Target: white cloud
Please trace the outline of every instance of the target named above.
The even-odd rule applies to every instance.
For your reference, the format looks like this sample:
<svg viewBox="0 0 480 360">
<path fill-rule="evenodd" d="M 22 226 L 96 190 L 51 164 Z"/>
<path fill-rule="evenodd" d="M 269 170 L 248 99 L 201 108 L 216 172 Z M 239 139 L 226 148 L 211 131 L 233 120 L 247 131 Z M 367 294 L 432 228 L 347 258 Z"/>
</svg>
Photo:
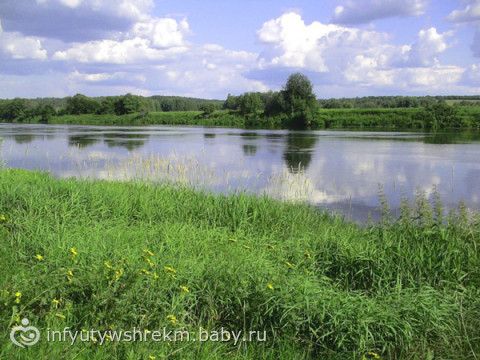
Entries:
<svg viewBox="0 0 480 360">
<path fill-rule="evenodd" d="M 55 52 L 53 60 L 72 61 L 84 63 L 100 63 L 123 64 L 142 63 L 152 61 L 159 61 L 173 58 L 180 53 L 184 53 L 187 49 L 184 37 L 189 29 L 188 23 L 185 19 L 178 23 L 175 19 L 167 18 L 153 18 L 142 22 L 136 23 L 129 34 L 127 34 L 123 40 L 99 40 L 82 43 L 76 43 L 71 47 L 65 50 Z"/>
<path fill-rule="evenodd" d="M 132 33 L 136 36 L 149 39 L 153 47 L 160 48 L 165 48 L 181 46 L 185 45 L 184 37 L 189 31 L 189 24 L 185 19 L 179 22 L 171 18 L 153 18 L 146 21 L 136 23 L 133 27 Z"/>
<path fill-rule="evenodd" d="M 45 60 L 47 57 L 47 52 L 42 46 L 40 39 L 33 37 L 27 37 L 15 32 L 4 32 L 0 21 L 0 52 L 1 52 L 14 59 L 30 59 Z"/>
<path fill-rule="evenodd" d="M 202 97 L 225 98 L 228 93 L 240 93 L 246 91 L 267 91 L 268 89 L 261 81 L 249 79 L 244 76 L 244 72 L 256 66 L 257 55 L 249 52 L 229 50 L 215 44 L 209 44 L 202 46 L 193 46 L 189 51 L 182 55 L 181 61 L 171 62 L 152 67 L 148 72 L 147 85 L 156 93 L 166 94 L 171 93 L 181 94 L 187 96 Z"/>
<path fill-rule="evenodd" d="M 93 84 L 103 84 L 108 83 L 112 84 L 139 83 L 144 83 L 146 79 L 144 76 L 137 74 L 131 74 L 127 72 L 97 73 L 83 73 L 76 70 L 67 76 L 70 81 L 86 83 Z"/>
<path fill-rule="evenodd" d="M 83 63 L 100 63 L 121 64 L 144 63 L 150 61 L 159 61 L 171 58 L 175 55 L 185 52 L 187 48 L 177 47 L 165 49 L 160 49 L 152 48 L 149 39 L 135 38 L 121 41 L 109 40 L 92 41 L 85 43 L 77 43 L 72 47 L 64 51 L 57 51 L 53 56 L 53 60 L 71 61 Z"/>
<path fill-rule="evenodd" d="M 344 27 L 331 24 L 325 24 L 315 21 L 307 25 L 299 14 L 293 12 L 289 12 L 276 19 L 266 22 L 257 33 L 260 41 L 274 46 L 274 53 L 269 60 L 264 57 L 261 64 L 264 66 L 269 65 L 285 66 L 290 67 L 308 68 L 314 71 L 325 72 L 340 61 L 347 59 L 339 57 L 328 65 L 328 51 L 334 50 L 337 55 L 348 48 L 350 53 L 362 48 L 371 48 L 385 39 L 384 35 L 376 32 Z"/>
<path fill-rule="evenodd" d="M 293 68 L 316 73 L 323 73 L 323 79 L 335 84 L 386 87 L 403 88 L 424 86 L 437 88 L 439 84 L 450 84 L 460 78 L 462 69 L 457 67 L 442 66 L 437 56 L 448 48 L 447 39 L 452 33 L 439 33 L 434 27 L 419 31 L 417 40 L 413 44 L 395 45 L 391 43 L 388 35 L 375 31 L 322 23 L 315 21 L 307 25 L 298 13 L 289 12 L 276 19 L 266 22 L 258 32 L 259 39 L 270 47 L 262 55 L 259 66 L 268 72 L 276 67 Z"/>
<path fill-rule="evenodd" d="M 15 31 L 27 36 L 33 36 L 60 40 L 64 42 L 82 42 L 93 40 L 109 39 L 129 30 L 135 22 L 140 22 L 150 20 L 154 4 L 153 0 L 15 0 L 13 1 L 0 1 L 0 13 L 3 22 L 8 31 Z"/>
<path fill-rule="evenodd" d="M 465 85 L 470 86 L 474 86 L 479 87 L 480 85 L 480 64 L 474 64 L 467 68 L 467 69 L 463 75 L 462 81 Z"/>
<path fill-rule="evenodd" d="M 448 48 L 447 39 L 452 34 L 448 32 L 441 34 L 433 27 L 419 32 L 417 41 L 410 47 L 408 51 L 403 54 L 406 56 L 406 63 L 411 66 L 430 66 L 439 62 L 436 56 L 442 53 Z"/>
<path fill-rule="evenodd" d="M 480 21 L 480 0 L 470 0 L 464 9 L 459 10 L 455 10 L 449 14 L 448 19 L 453 22 L 463 23 L 470 22 L 475 22 Z"/>
<path fill-rule="evenodd" d="M 428 0 L 373 0 L 355 1 L 349 0 L 343 5 L 337 6 L 333 18 L 333 22 L 343 24 L 354 24 L 367 23 L 379 19 L 393 17 L 418 16 L 424 13 L 428 4 Z"/>
</svg>

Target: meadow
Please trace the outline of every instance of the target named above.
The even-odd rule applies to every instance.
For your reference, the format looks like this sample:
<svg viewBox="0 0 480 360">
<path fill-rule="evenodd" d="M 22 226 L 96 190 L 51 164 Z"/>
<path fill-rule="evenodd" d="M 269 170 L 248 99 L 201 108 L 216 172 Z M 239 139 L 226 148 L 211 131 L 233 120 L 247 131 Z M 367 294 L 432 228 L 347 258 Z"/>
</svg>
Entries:
<svg viewBox="0 0 480 360">
<path fill-rule="evenodd" d="M 0 169 L 0 338 L 2 359 L 400 359 L 477 359 L 480 354 L 480 225 L 478 216 L 459 206 L 458 210 L 445 215 L 439 198 L 432 205 L 420 195 L 415 204 L 403 204 L 401 217 L 395 221 L 390 218 L 387 204 L 383 202 L 384 218 L 380 223 L 360 226 L 328 214 L 308 205 L 288 203 L 242 194 L 223 196 L 196 191 L 180 186 L 152 184 L 144 181 L 114 182 L 70 179 L 60 180 L 44 173 Z M 72 345 L 42 341 L 28 349 L 16 348 L 8 339 L 9 330 L 25 317 L 41 329 L 95 329 L 106 330 L 139 328 L 152 330 L 164 327 L 174 330 L 220 329 L 266 331 L 266 341 L 240 342 L 157 342 L 119 343 L 111 340 L 100 346 L 98 339 Z"/>
<path fill-rule="evenodd" d="M 91 114 L 52 116 L 48 122 L 52 124 L 105 125 L 175 125 L 198 126 L 211 126 L 245 128 L 280 129 L 289 127 L 287 119 L 281 116 L 272 117 L 254 116 L 243 116 L 235 112 L 219 110 L 208 116 L 199 111 L 150 112 L 145 114 L 133 114 L 123 115 L 105 114 L 101 115 Z M 312 122 L 310 129 L 388 129 L 393 130 L 420 129 L 424 128 L 421 118 L 422 108 L 388 108 L 380 109 L 319 109 L 317 115 Z M 458 115 L 464 125 L 461 129 L 478 129 L 480 125 L 480 107 L 470 106 L 458 106 Z M 23 122 L 30 123 L 40 123 L 40 118 L 34 117 Z"/>
</svg>

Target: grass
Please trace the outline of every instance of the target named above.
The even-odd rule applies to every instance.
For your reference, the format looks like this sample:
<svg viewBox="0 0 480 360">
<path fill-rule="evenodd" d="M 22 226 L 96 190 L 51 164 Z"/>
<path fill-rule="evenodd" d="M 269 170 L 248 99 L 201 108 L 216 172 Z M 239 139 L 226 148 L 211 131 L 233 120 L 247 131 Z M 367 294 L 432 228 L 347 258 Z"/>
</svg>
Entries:
<svg viewBox="0 0 480 360">
<path fill-rule="evenodd" d="M 145 115 L 134 114 L 119 116 L 109 114 L 103 115 L 65 115 L 52 117 L 48 122 L 55 124 L 102 125 L 180 125 L 213 126 L 247 128 L 279 129 L 287 127 L 286 119 L 281 117 L 265 118 L 261 116 L 249 116 L 245 117 L 233 112 L 223 111 L 218 111 L 208 116 L 203 116 L 201 112 L 189 111 L 181 112 L 151 112 Z M 391 129 L 422 129 L 423 123 L 417 118 L 423 108 L 387 108 L 385 109 L 320 109 L 317 116 L 312 124 L 312 129 L 318 129 L 331 128 L 335 129 L 364 128 Z M 480 125 L 480 106 L 457 106 L 459 116 L 464 124 L 462 128 L 469 129 L 478 129 Z M 40 122 L 40 117 L 30 119 L 30 122 Z"/>
<path fill-rule="evenodd" d="M 231 115 L 228 112 L 220 111 L 209 117 L 204 117 L 201 112 L 191 111 L 183 111 L 181 112 L 151 112 L 144 116 L 134 114 L 119 116 L 109 114 L 103 115 L 67 115 L 52 117 L 49 122 L 53 124 L 67 124 L 90 125 L 188 125 L 216 126 L 235 127 L 244 127 L 244 119 L 238 116 Z"/>
<path fill-rule="evenodd" d="M 224 196 L 198 192 L 185 188 L 139 182 L 116 182 L 55 179 L 47 174 L 17 170 L 0 170 L 0 359 L 303 359 L 477 359 L 480 354 L 480 224 L 462 208 L 444 219 L 439 201 L 432 208 L 421 196 L 415 205 L 404 205 L 402 216 L 396 223 L 385 220 L 377 225 L 361 227 L 321 212 L 306 205 L 284 203 L 267 198 L 243 195 Z M 236 346 L 229 342 L 167 342 L 107 343 L 102 346 L 95 342 L 68 344 L 42 342 L 28 349 L 17 348 L 8 341 L 8 333 L 24 316 L 41 329 L 130 329 L 135 326 L 142 329 L 184 329 L 196 332 L 199 328 L 266 331 L 267 342 L 242 342 Z"/>
</svg>

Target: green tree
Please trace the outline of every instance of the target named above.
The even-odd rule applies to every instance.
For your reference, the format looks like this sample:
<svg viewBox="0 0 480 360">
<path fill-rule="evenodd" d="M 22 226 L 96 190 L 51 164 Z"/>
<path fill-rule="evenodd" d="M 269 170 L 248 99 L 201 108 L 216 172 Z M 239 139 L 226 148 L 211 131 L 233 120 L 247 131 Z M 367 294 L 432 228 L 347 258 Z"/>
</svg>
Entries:
<svg viewBox="0 0 480 360">
<path fill-rule="evenodd" d="M 436 123 L 438 128 L 457 128 L 462 126 L 462 121 L 458 113 L 457 108 L 449 105 L 445 101 L 441 101 L 427 108 L 427 110 L 432 112 Z"/>
<path fill-rule="evenodd" d="M 112 97 L 107 97 L 103 99 L 102 99 L 98 108 L 96 112 L 98 114 L 114 114 L 115 112 L 115 104 L 116 98 Z"/>
<path fill-rule="evenodd" d="M 207 103 L 200 106 L 199 110 L 203 112 L 203 116 L 206 117 L 207 117 L 214 113 L 216 109 L 214 104 L 212 103 Z"/>
<path fill-rule="evenodd" d="M 309 128 L 318 110 L 318 104 L 313 90 L 313 86 L 310 80 L 304 75 L 300 73 L 295 73 L 289 77 L 283 91 L 286 109 L 290 118 L 290 126 L 296 128 Z"/>
<path fill-rule="evenodd" d="M 239 106 L 239 96 L 234 96 L 230 94 L 228 94 L 227 98 L 223 105 L 223 109 L 230 110 L 238 110 Z"/>
<path fill-rule="evenodd" d="M 48 123 L 51 118 L 52 117 L 56 115 L 56 112 L 52 105 L 46 104 L 39 104 L 34 111 L 34 115 L 39 116 L 40 118 L 40 122 L 45 124 Z"/>
<path fill-rule="evenodd" d="M 15 120 L 22 120 L 25 115 L 27 111 L 26 101 L 24 99 L 16 98 L 5 102 L 0 110 L 0 118 L 8 122 L 11 122 Z"/>
<path fill-rule="evenodd" d="M 142 111 L 142 102 L 141 97 L 130 94 L 127 94 L 117 99 L 114 106 L 116 115 L 123 115 L 135 113 Z"/>
<path fill-rule="evenodd" d="M 99 103 L 95 100 L 81 94 L 76 94 L 75 96 L 67 98 L 67 102 L 66 111 L 67 114 L 75 115 L 84 114 L 91 114 L 95 113 L 99 107 Z"/>
<path fill-rule="evenodd" d="M 284 94 L 283 92 L 270 92 L 266 94 L 265 101 L 265 107 L 264 112 L 265 116 L 270 116 L 268 117 L 284 114 L 286 110 L 286 104 Z"/>
<path fill-rule="evenodd" d="M 247 93 L 243 95 L 242 95 L 240 99 L 239 104 L 240 113 L 245 116 L 246 115 L 255 115 L 262 110 L 263 106 L 263 103 L 261 97 L 259 93 Z"/>
</svg>

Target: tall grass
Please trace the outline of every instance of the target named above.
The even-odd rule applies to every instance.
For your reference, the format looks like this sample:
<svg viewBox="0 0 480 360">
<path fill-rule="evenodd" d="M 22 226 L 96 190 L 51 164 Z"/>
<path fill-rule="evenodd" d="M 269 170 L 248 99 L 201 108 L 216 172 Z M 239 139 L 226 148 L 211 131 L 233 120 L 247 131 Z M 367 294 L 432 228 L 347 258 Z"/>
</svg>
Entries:
<svg viewBox="0 0 480 360">
<path fill-rule="evenodd" d="M 4 169 L 0 173 L 0 264 L 0 325 L 1 359 L 226 359 L 363 359 L 380 357 L 384 359 L 477 359 L 480 353 L 480 226 L 477 217 L 462 208 L 444 217 L 440 201 L 432 206 L 420 195 L 415 205 L 404 202 L 401 219 L 360 227 L 306 205 L 282 203 L 265 197 L 211 195 L 186 188 L 137 182 L 116 182 L 73 180 L 57 180 L 46 174 Z M 259 330 L 267 332 L 267 342 L 244 342 L 236 346 L 230 343 L 108 343 L 101 346 L 92 342 L 73 345 L 42 342 L 27 350 L 14 347 L 6 338 L 10 328 L 25 316 L 42 329 L 85 328 L 110 329 L 161 328 L 197 330 L 199 326 L 210 329 Z"/>
<path fill-rule="evenodd" d="M 187 125 L 274 129 L 288 128 L 289 121 L 286 116 L 267 117 L 259 116 L 242 116 L 236 112 L 218 111 L 208 116 L 204 116 L 200 111 L 179 111 L 177 112 L 152 112 L 145 114 L 133 114 L 118 116 L 112 114 L 98 115 L 89 114 L 83 115 L 65 115 L 52 117 L 49 122 L 53 124 L 107 125 Z M 423 110 L 422 108 L 386 108 L 384 109 L 319 109 L 318 113 L 311 125 L 312 129 L 319 129 L 330 128 L 334 129 L 349 128 L 407 129 L 423 129 L 425 124 L 418 117 Z M 480 106 L 456 106 L 459 116 L 462 120 L 464 129 L 478 129 L 480 125 Z M 41 118 L 37 117 L 29 120 L 31 122 L 39 122 Z"/>
</svg>

